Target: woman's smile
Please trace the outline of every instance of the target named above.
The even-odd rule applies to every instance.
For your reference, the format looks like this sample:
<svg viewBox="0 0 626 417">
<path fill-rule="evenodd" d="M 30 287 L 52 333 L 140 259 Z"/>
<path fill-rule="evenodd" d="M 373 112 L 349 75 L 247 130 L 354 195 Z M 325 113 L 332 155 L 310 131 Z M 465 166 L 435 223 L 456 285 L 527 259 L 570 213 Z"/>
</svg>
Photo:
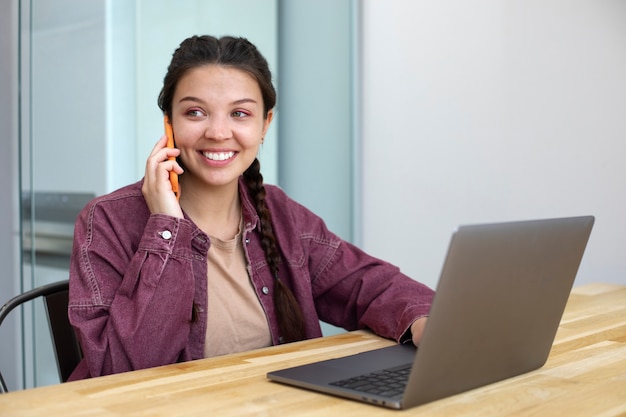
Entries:
<svg viewBox="0 0 626 417">
<path fill-rule="evenodd" d="M 200 151 L 199 154 L 204 158 L 204 162 L 207 166 L 215 168 L 219 168 L 227 166 L 233 162 L 236 158 L 239 153 L 234 151 Z"/>
<path fill-rule="evenodd" d="M 234 157 L 235 153 L 236 152 L 230 151 L 228 152 L 203 152 L 203 155 L 208 159 L 214 161 L 225 161 L 230 159 Z"/>
</svg>

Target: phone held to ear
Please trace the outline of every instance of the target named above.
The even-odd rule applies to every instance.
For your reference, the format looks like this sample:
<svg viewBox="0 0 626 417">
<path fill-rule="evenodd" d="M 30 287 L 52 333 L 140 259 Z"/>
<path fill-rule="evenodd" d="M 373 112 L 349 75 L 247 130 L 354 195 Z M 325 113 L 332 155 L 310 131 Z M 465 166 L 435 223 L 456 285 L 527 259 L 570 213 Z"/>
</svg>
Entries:
<svg viewBox="0 0 626 417">
<path fill-rule="evenodd" d="M 169 118 L 166 114 L 164 117 L 164 122 L 165 132 L 167 136 L 167 147 L 174 148 L 174 139 L 172 126 L 170 122 Z M 178 175 L 174 171 L 170 171 L 169 176 L 172 189 L 176 196 L 177 200 L 180 198 L 180 190 L 178 182 Z M 175 157 L 169 157 L 169 160 L 175 160 Z"/>
</svg>

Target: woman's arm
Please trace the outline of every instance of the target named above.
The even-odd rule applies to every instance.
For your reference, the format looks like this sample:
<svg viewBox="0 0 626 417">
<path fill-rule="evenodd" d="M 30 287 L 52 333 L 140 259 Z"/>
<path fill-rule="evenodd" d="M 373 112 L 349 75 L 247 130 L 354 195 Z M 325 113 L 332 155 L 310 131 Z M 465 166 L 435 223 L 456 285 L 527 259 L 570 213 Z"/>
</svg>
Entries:
<svg viewBox="0 0 626 417">
<path fill-rule="evenodd" d="M 314 279 L 313 284 L 321 319 L 348 329 L 368 328 L 381 336 L 390 338 L 400 342 L 411 340 L 418 343 L 423 329 L 424 319 L 429 313 L 434 291 L 425 285 L 406 276 L 395 266 L 369 255 L 347 242 L 341 241 L 326 269 Z"/>
<path fill-rule="evenodd" d="M 173 363 L 183 359 L 190 331 L 194 292 L 194 283 L 190 259 L 191 228 L 188 221 L 161 215 L 149 216 L 143 228 L 141 216 L 131 210 L 126 213 L 120 210 L 131 206 L 102 202 L 83 211 L 76 222 L 74 247 L 70 269 L 70 320 L 77 329 L 90 377 Z"/>
</svg>

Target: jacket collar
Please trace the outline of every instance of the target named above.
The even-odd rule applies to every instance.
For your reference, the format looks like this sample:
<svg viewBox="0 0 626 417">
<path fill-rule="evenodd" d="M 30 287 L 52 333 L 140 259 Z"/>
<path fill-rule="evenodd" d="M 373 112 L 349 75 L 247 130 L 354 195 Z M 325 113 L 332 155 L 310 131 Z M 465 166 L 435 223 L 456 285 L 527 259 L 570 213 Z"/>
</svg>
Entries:
<svg viewBox="0 0 626 417">
<path fill-rule="evenodd" d="M 256 228 L 260 220 L 254 203 L 250 192 L 242 175 L 239 178 L 239 191 L 240 197 L 242 204 L 242 208 L 244 228 L 247 232 L 252 230 Z"/>
</svg>

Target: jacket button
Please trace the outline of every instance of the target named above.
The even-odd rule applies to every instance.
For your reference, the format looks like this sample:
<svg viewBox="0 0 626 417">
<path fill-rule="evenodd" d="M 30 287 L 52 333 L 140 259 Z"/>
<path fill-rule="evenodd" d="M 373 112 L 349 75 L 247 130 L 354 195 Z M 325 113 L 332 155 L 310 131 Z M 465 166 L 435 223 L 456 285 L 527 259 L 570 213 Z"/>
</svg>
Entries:
<svg viewBox="0 0 626 417">
<path fill-rule="evenodd" d="M 265 295 L 269 294 L 269 288 L 265 286 L 262 289 L 263 294 L 265 294 Z"/>
<path fill-rule="evenodd" d="M 168 230 L 164 230 L 166 231 L 159 232 L 159 234 L 163 239 L 167 240 L 171 239 L 172 235 L 172 233 Z"/>
<path fill-rule="evenodd" d="M 248 238 L 246 238 L 245 241 L 246 244 L 249 244 L 250 243 L 250 239 Z"/>
</svg>

